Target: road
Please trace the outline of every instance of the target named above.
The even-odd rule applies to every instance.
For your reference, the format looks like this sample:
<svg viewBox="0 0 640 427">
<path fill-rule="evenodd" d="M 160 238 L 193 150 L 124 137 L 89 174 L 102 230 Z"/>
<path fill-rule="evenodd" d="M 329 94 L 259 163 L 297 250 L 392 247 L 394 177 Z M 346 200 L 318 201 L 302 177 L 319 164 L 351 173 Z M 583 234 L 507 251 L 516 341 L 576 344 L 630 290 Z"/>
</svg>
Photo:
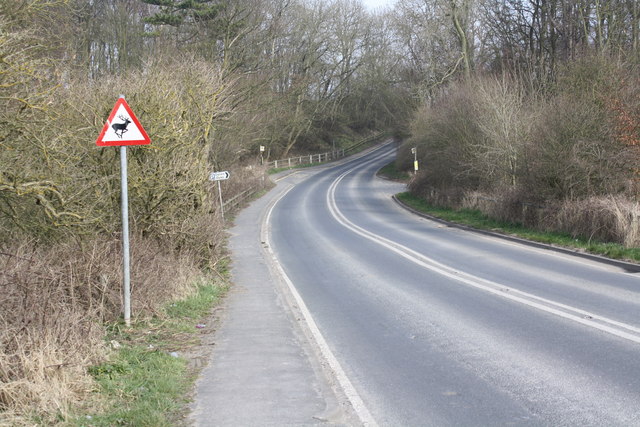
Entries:
<svg viewBox="0 0 640 427">
<path fill-rule="evenodd" d="M 392 426 L 445 425 L 640 425 L 640 277 L 617 267 L 451 227 L 409 213 L 390 199 L 392 194 L 403 190 L 402 185 L 374 177 L 377 170 L 395 157 L 394 145 L 386 145 L 352 161 L 317 171 L 300 171 L 285 180 L 291 186 L 270 210 L 266 242 L 307 310 L 307 314 L 344 377 L 366 423 Z"/>
</svg>

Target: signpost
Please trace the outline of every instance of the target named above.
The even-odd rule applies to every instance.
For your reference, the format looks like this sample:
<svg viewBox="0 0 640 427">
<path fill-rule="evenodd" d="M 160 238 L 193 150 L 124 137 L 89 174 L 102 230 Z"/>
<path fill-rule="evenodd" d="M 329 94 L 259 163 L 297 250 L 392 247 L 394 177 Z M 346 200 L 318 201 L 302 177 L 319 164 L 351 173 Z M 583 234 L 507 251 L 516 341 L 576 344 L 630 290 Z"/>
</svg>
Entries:
<svg viewBox="0 0 640 427">
<path fill-rule="evenodd" d="M 223 171 L 221 172 L 214 172 L 210 173 L 209 178 L 210 181 L 217 181 L 219 196 L 221 212 L 222 220 L 224 220 L 224 208 L 222 196 L 221 187 L 220 181 L 229 179 L 230 175 L 228 171 Z"/>
<path fill-rule="evenodd" d="M 418 169 L 417 151 L 417 148 L 415 147 L 414 146 L 411 150 L 412 154 L 414 154 L 414 175 L 417 173 Z"/>
<path fill-rule="evenodd" d="M 122 225 L 123 255 L 123 313 L 126 326 L 130 326 L 131 307 L 130 300 L 130 261 L 128 207 L 128 192 L 127 159 L 126 145 L 146 145 L 151 143 L 150 138 L 125 100 L 122 94 L 117 101 L 96 141 L 96 145 L 101 147 L 108 146 L 120 146 L 121 180 L 121 203 Z"/>
</svg>

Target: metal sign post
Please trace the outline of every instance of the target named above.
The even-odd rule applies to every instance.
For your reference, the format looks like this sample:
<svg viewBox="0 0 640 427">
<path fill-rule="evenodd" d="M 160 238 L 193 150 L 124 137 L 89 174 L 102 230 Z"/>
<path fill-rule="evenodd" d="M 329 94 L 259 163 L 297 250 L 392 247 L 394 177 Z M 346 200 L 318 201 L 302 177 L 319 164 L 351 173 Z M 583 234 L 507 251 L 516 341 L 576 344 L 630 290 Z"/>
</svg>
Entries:
<svg viewBox="0 0 640 427">
<path fill-rule="evenodd" d="M 209 181 L 217 181 L 219 196 L 220 206 L 222 219 L 224 222 L 224 206 L 222 196 L 221 185 L 219 181 L 229 179 L 230 175 L 228 171 L 223 171 L 221 172 L 212 172 L 209 176 Z"/>
<path fill-rule="evenodd" d="M 224 207 L 221 189 L 220 179 L 219 181 L 218 179 L 217 184 L 218 188 L 220 205 L 221 211 L 221 217 L 224 222 Z"/>
<path fill-rule="evenodd" d="M 123 309 L 124 319 L 126 326 L 130 326 L 131 309 L 130 296 L 130 257 L 129 234 L 128 207 L 128 185 L 127 162 L 127 150 L 126 146 L 120 146 L 121 176 L 121 202 L 122 224 L 123 264 Z"/>
<path fill-rule="evenodd" d="M 96 140 L 96 145 L 101 147 L 110 146 L 120 146 L 121 187 L 122 242 L 123 254 L 123 315 L 126 326 L 130 326 L 131 319 L 130 260 L 129 228 L 128 213 L 128 183 L 126 145 L 146 145 L 151 143 L 150 138 L 125 100 L 124 95 L 121 94 Z"/>
</svg>

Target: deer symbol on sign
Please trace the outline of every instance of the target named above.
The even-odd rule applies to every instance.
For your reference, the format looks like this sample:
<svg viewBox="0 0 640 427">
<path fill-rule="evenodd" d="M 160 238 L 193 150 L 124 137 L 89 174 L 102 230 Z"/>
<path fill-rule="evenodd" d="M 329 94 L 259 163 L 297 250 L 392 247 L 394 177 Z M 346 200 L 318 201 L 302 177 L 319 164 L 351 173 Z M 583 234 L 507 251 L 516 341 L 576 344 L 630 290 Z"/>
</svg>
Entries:
<svg viewBox="0 0 640 427">
<path fill-rule="evenodd" d="M 123 135 L 126 131 L 127 133 L 127 128 L 131 121 L 129 118 L 123 115 L 119 115 L 118 117 L 119 119 L 125 121 L 122 123 L 115 123 L 111 126 L 115 133 L 121 139 Z"/>
</svg>

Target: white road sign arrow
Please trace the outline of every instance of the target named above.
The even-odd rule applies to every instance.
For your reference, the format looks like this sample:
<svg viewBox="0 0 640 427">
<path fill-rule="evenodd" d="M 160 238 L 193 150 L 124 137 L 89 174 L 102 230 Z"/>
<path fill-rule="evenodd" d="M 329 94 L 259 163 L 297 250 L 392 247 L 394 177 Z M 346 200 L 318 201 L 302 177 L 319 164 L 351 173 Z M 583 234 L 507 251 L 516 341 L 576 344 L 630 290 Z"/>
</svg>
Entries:
<svg viewBox="0 0 640 427">
<path fill-rule="evenodd" d="M 223 171 L 221 172 L 212 172 L 209 176 L 209 180 L 212 181 L 226 180 L 229 179 L 230 175 L 228 171 Z"/>
</svg>

